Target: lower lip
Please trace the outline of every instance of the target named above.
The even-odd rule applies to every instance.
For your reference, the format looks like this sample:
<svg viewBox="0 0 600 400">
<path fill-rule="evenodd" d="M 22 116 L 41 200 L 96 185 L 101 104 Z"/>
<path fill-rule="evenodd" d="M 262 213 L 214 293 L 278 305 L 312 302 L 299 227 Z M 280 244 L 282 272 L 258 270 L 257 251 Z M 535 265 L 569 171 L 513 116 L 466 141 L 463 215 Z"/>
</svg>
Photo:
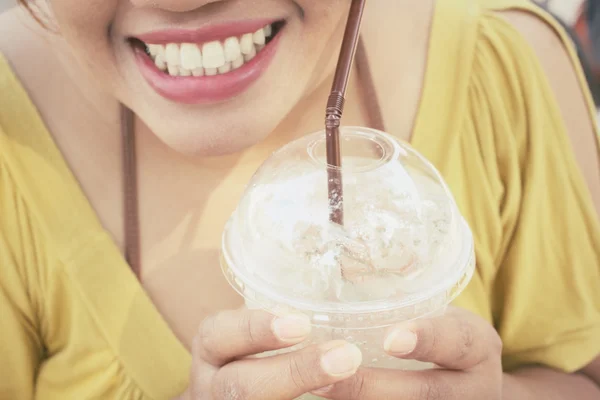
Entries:
<svg viewBox="0 0 600 400">
<path fill-rule="evenodd" d="M 220 102 L 233 98 L 247 90 L 254 82 L 258 80 L 267 69 L 276 52 L 281 31 L 250 61 L 246 63 L 241 67 L 228 73 L 213 76 L 193 77 L 173 77 L 158 69 L 152 59 L 142 49 L 134 48 L 137 63 L 142 75 L 153 89 L 161 96 L 175 102 L 186 104 L 204 104 Z"/>
</svg>

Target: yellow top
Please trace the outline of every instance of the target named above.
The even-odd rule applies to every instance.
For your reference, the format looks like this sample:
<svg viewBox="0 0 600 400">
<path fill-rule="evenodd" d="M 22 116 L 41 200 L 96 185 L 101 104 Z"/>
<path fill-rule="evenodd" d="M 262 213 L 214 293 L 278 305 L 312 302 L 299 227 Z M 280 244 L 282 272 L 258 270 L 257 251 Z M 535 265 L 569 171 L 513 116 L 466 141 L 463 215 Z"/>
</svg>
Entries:
<svg viewBox="0 0 600 400">
<path fill-rule="evenodd" d="M 568 41 L 556 23 L 526 0 L 437 0 L 424 92 L 412 144 L 436 165 L 444 175 L 475 234 L 478 264 L 476 277 L 457 303 L 485 317 L 496 326 L 504 341 L 504 364 L 507 369 L 535 363 L 573 372 L 588 363 L 600 350 L 600 226 L 587 187 L 575 161 L 556 101 L 530 46 L 512 26 L 490 10 L 515 6 L 539 14 Z M 186 388 L 191 357 L 153 306 L 94 213 L 23 88 L 11 72 L 6 61 L 0 58 L 0 397 L 4 399 L 168 399 Z M 568 48 L 575 63 L 575 52 Z"/>
</svg>

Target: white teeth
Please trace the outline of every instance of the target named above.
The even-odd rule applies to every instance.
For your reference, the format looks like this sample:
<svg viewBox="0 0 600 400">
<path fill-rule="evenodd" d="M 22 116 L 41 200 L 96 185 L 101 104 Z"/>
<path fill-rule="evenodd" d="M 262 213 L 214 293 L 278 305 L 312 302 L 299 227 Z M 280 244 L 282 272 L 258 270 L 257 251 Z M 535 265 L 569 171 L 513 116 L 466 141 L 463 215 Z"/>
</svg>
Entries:
<svg viewBox="0 0 600 400">
<path fill-rule="evenodd" d="M 163 57 L 164 59 L 165 55 L 165 46 L 153 44 L 151 44 L 147 46 L 147 47 L 150 54 L 155 57 L 159 55 Z"/>
<path fill-rule="evenodd" d="M 203 67 L 202 55 L 200 50 L 196 44 L 185 43 L 181 45 L 180 52 L 181 66 L 186 69 L 191 70 Z"/>
<path fill-rule="evenodd" d="M 171 43 L 166 46 L 165 53 L 166 62 L 171 66 L 179 66 L 180 64 L 180 52 L 179 47 L 177 44 Z"/>
<path fill-rule="evenodd" d="M 174 65 L 168 64 L 168 71 L 169 75 L 174 76 L 179 76 L 179 67 Z"/>
<path fill-rule="evenodd" d="M 264 34 L 266 37 L 270 37 L 272 34 L 272 27 L 271 25 L 267 25 L 264 29 Z"/>
<path fill-rule="evenodd" d="M 241 51 L 239 39 L 235 37 L 231 37 L 226 39 L 224 43 L 225 58 L 227 62 L 231 62 L 235 60 L 241 56 Z"/>
<path fill-rule="evenodd" d="M 213 41 L 202 45 L 193 43 L 170 43 L 166 45 L 151 44 L 146 45 L 146 49 L 158 69 L 167 72 L 170 76 L 198 77 L 224 74 L 242 67 L 244 63 L 252 60 L 266 45 L 267 38 L 273 35 L 272 25 L 268 25 L 253 33 L 244 34 L 240 37 L 230 37 L 222 41 Z"/>
<path fill-rule="evenodd" d="M 265 45 L 266 41 L 264 30 L 264 29 L 261 28 L 253 34 L 253 42 L 258 45 Z"/>
<path fill-rule="evenodd" d="M 235 69 L 233 70 L 240 68 L 244 63 L 244 58 L 241 54 L 236 60 L 232 61 L 231 66 L 232 64 L 232 69 Z"/>
<path fill-rule="evenodd" d="M 251 34 L 246 34 L 241 37 L 240 44 L 241 52 L 244 54 L 250 54 L 254 49 L 253 35 Z"/>
<path fill-rule="evenodd" d="M 244 55 L 244 60 L 247 62 L 251 61 L 256 55 L 257 54 L 256 49 L 253 45 L 251 52 L 247 54 Z"/>
<path fill-rule="evenodd" d="M 232 67 L 231 63 L 226 63 L 226 64 L 218 68 L 218 72 L 219 74 L 223 74 L 227 73 L 231 71 Z"/>
<path fill-rule="evenodd" d="M 212 41 L 214 42 L 205 43 L 202 48 L 203 62 L 203 66 L 206 68 L 219 68 L 225 64 L 225 56 L 223 46 L 219 41 Z"/>
<path fill-rule="evenodd" d="M 164 56 L 161 56 L 159 53 L 155 58 L 155 64 L 159 70 L 163 71 L 167 70 L 167 64 L 165 58 L 164 60 Z"/>
</svg>

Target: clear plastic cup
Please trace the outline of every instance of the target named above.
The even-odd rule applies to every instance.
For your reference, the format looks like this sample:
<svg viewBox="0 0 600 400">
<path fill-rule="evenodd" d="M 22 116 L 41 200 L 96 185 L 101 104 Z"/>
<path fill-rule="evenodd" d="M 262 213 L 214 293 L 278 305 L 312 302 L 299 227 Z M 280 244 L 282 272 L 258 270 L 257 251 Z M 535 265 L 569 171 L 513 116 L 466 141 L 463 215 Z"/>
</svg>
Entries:
<svg viewBox="0 0 600 400">
<path fill-rule="evenodd" d="M 244 298 L 249 308 L 266 310 L 276 315 L 303 313 L 310 317 L 313 327 L 312 334 L 304 343 L 282 352 L 294 350 L 311 344 L 340 339 L 354 343 L 362 350 L 364 365 L 381 368 L 424 369 L 430 365 L 393 358 L 383 351 L 383 340 L 387 327 L 400 322 L 442 314 L 450 302 L 461 293 L 472 277 L 475 261 L 472 235 L 441 175 L 428 161 L 410 146 L 383 132 L 361 127 L 346 127 L 341 130 L 344 227 L 329 222 L 328 171 L 324 131 L 299 139 L 279 149 L 255 173 L 223 233 L 221 266 L 229 282 Z"/>
</svg>

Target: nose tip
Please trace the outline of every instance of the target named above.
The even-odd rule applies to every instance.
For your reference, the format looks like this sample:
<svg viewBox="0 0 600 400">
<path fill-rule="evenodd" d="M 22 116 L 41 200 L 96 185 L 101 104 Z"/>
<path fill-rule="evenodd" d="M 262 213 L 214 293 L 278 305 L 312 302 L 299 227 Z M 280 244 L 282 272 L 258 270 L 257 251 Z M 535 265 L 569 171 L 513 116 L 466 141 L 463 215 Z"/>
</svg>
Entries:
<svg viewBox="0 0 600 400">
<path fill-rule="evenodd" d="M 225 0 L 130 0 L 130 2 L 134 7 L 143 8 L 153 8 L 176 12 L 182 12 L 194 10 L 212 3 L 221 2 Z"/>
</svg>

